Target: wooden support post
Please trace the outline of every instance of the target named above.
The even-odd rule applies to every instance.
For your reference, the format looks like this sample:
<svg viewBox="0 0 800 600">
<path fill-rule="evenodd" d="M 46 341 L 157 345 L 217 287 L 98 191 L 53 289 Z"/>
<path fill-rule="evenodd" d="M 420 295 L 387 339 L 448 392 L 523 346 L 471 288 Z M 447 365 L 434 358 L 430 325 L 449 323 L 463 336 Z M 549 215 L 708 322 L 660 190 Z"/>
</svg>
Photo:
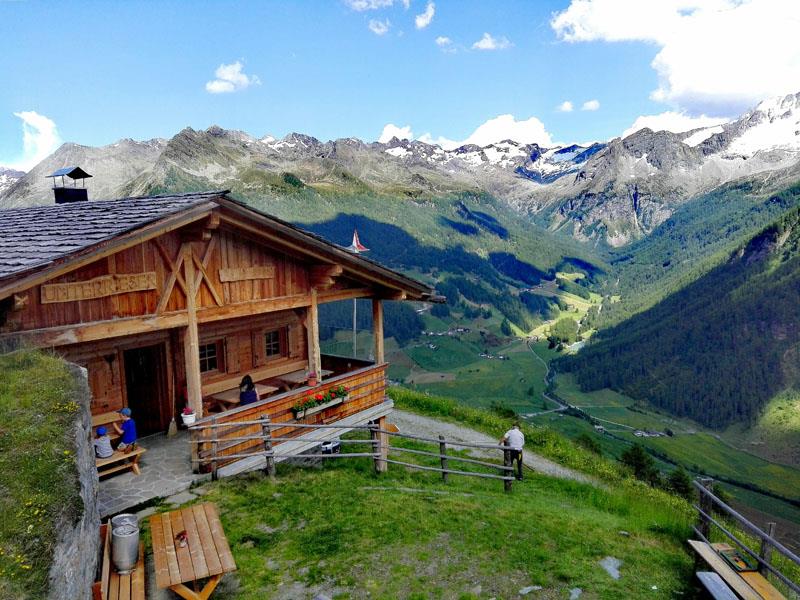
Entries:
<svg viewBox="0 0 800 600">
<path fill-rule="evenodd" d="M 318 307 L 318 296 L 316 287 L 311 289 L 311 303 L 308 308 L 307 321 L 308 350 L 309 370 L 317 374 L 317 380 L 321 382 L 322 378 L 321 369 L 321 356 L 319 334 Z"/>
<path fill-rule="evenodd" d="M 192 245 L 186 242 L 182 247 L 184 269 L 187 288 L 186 308 L 188 320 L 187 326 L 184 330 L 183 335 L 187 396 L 187 403 L 195 412 L 198 419 L 203 416 L 201 377 L 199 359 L 199 341 L 196 308 L 196 289 L 194 285 L 195 277 L 194 263 L 192 259 Z"/>
<path fill-rule="evenodd" d="M 264 442 L 266 463 L 266 468 L 265 470 L 270 479 L 274 480 L 276 476 L 276 472 L 275 459 L 273 453 L 273 448 L 271 434 L 271 423 L 268 415 L 264 415 L 261 419 Z"/>
<path fill-rule="evenodd" d="M 381 429 L 385 429 L 385 416 L 370 424 L 370 434 L 372 442 L 374 468 L 376 473 L 386 472 L 388 467 L 386 460 L 388 456 L 388 435 L 380 432 Z"/>
<path fill-rule="evenodd" d="M 708 494 L 699 491 L 699 506 L 702 511 L 710 516 L 713 508 L 713 502 Z M 697 527 L 702 535 L 709 539 L 710 533 L 710 521 L 700 513 Z M 697 480 L 702 486 L 710 492 L 713 490 L 713 479 L 709 478 L 701 478 Z"/>
<path fill-rule="evenodd" d="M 762 538 L 759 553 L 759 557 L 765 562 L 769 563 L 771 559 L 772 546 L 766 538 Z M 774 538 L 775 534 L 776 524 L 775 522 L 768 522 L 767 525 L 766 532 L 770 537 Z M 759 572 L 763 575 L 768 575 L 768 569 L 761 563 L 759 563 Z"/>
<path fill-rule="evenodd" d="M 212 481 L 218 480 L 218 440 L 219 432 L 217 428 L 213 427 L 211 429 L 214 441 L 212 443 L 212 458 L 211 465 Z M 217 421 L 217 417 L 212 418 L 212 425 L 216 425 Z"/>
<path fill-rule="evenodd" d="M 374 353 L 374 359 L 376 364 L 381 364 L 385 362 L 384 345 L 384 336 L 383 307 L 382 300 L 373 297 L 372 303 L 373 321 Z"/>
<path fill-rule="evenodd" d="M 448 464 L 446 444 L 445 439 L 443 435 L 439 435 L 439 446 L 441 461 L 442 475 L 442 479 L 444 483 L 448 483 Z"/>
<path fill-rule="evenodd" d="M 512 463 L 511 454 L 508 440 L 504 440 L 504 467 L 511 467 Z M 509 479 L 504 480 L 504 491 L 509 493 L 512 489 L 512 481 L 509 477 Z M 503 475 L 507 477 L 512 474 L 512 471 L 508 469 L 503 469 Z"/>
</svg>

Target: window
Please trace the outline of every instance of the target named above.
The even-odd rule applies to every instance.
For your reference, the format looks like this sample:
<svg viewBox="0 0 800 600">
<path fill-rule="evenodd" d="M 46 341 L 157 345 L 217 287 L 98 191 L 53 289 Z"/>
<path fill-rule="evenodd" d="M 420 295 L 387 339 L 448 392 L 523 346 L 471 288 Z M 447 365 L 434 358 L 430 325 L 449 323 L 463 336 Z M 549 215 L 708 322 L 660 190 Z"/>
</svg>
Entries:
<svg viewBox="0 0 800 600">
<path fill-rule="evenodd" d="M 214 342 L 210 343 L 199 345 L 200 369 L 201 373 L 218 370 L 218 363 L 219 351 L 218 353 L 219 342 Z"/>
<path fill-rule="evenodd" d="M 272 331 L 265 332 L 265 356 L 267 360 L 282 356 L 283 352 L 282 335 L 281 336 L 282 330 L 276 330 Z"/>
</svg>

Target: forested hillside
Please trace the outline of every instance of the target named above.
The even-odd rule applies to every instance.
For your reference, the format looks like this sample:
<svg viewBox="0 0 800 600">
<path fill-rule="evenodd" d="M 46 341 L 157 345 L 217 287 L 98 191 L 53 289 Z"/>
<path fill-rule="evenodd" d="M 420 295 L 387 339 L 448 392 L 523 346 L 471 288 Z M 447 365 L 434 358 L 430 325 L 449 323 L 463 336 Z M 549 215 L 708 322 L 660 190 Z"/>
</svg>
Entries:
<svg viewBox="0 0 800 600">
<path fill-rule="evenodd" d="M 574 357 L 564 357 L 557 362 L 558 370 L 574 372 L 583 390 L 612 388 L 638 399 L 644 399 L 679 416 L 687 416 L 711 427 L 722 427 L 736 421 L 752 422 L 768 400 L 784 390 L 800 384 L 800 207 L 791 210 L 739 248 L 724 262 L 699 279 L 649 309 L 612 328 L 599 332 L 594 342 Z"/>
</svg>

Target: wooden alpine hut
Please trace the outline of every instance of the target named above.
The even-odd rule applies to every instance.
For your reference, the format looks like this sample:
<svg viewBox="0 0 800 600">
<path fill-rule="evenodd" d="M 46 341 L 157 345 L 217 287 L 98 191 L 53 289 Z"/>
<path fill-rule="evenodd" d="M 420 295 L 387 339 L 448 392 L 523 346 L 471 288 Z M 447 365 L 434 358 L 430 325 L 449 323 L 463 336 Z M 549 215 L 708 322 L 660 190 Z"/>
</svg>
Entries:
<svg viewBox="0 0 800 600">
<path fill-rule="evenodd" d="M 353 423 L 382 422 L 392 405 L 386 397 L 386 367 L 383 344 L 383 300 L 431 300 L 432 288 L 284 221 L 258 211 L 230 197 L 227 191 L 212 192 L 75 202 L 0 211 L 0 345 L 52 348 L 69 360 L 87 368 L 95 423 L 125 406 L 133 410 L 140 436 L 165 431 L 186 405 L 195 411 L 200 423 L 210 419 L 232 423 L 267 416 L 274 422 Z M 324 355 L 320 351 L 318 306 L 323 303 L 356 298 L 372 298 L 374 333 L 374 362 Z M 349 391 L 345 399 L 311 415 L 295 416 L 291 409 L 310 394 L 343 386 Z M 259 401 L 238 407 L 239 382 L 247 374 L 257 383 Z M 243 447 L 230 444 L 227 453 L 241 452 Z"/>
</svg>

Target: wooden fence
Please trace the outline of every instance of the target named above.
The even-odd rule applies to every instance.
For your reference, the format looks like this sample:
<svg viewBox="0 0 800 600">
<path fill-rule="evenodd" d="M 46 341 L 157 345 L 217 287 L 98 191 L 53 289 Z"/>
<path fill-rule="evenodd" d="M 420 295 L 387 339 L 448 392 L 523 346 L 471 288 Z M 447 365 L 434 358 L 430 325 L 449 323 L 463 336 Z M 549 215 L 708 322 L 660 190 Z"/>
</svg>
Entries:
<svg viewBox="0 0 800 600">
<path fill-rule="evenodd" d="M 711 535 L 712 525 L 719 529 L 722 533 L 757 562 L 759 572 L 763 575 L 771 574 L 796 593 L 800 593 L 800 585 L 790 579 L 771 563 L 773 549 L 796 565 L 800 566 L 800 558 L 774 538 L 775 523 L 769 523 L 767 533 L 758 527 L 721 500 L 713 492 L 713 480 L 708 478 L 693 481 L 693 485 L 699 491 L 699 505 L 693 505 L 698 512 L 699 518 L 697 525 L 693 527 L 695 533 L 701 538 L 703 542 L 710 543 L 709 539 Z M 748 533 L 760 540 L 760 545 L 758 551 L 752 549 L 723 523 L 711 514 L 716 510 L 725 514 L 736 524 Z"/>
<path fill-rule="evenodd" d="M 435 438 L 408 434 L 381 428 L 377 425 L 295 424 L 291 427 L 311 431 L 327 429 L 363 430 L 370 432 L 370 439 L 339 439 L 335 441 L 343 445 L 367 445 L 367 450 L 335 453 L 281 451 L 280 444 L 287 442 L 301 442 L 320 445 L 324 440 L 306 439 L 301 436 L 272 435 L 286 428 L 283 424 L 272 423 L 267 415 L 257 420 L 238 423 L 259 429 L 259 433 L 233 438 L 229 436 L 217 436 L 215 432 L 227 425 L 211 423 L 194 425 L 192 429 L 203 430 L 204 434 L 191 442 L 196 443 L 211 444 L 212 452 L 198 456 L 197 461 L 210 466 L 213 480 L 217 478 L 221 459 L 245 459 L 255 457 L 264 457 L 266 461 L 265 470 L 271 477 L 275 476 L 276 459 L 320 459 L 369 457 L 373 459 L 376 472 L 385 471 L 390 463 L 414 469 L 440 473 L 444 482 L 448 481 L 449 474 L 501 480 L 506 491 L 510 491 L 514 479 L 511 452 L 508 446 L 446 440 L 443 435 Z M 483 460 L 448 453 L 448 447 L 496 450 L 503 461 L 503 465 Z M 393 446 L 389 442 L 391 437 L 401 438 L 431 443 L 438 445 L 438 452 Z M 236 454 L 217 455 L 213 450 L 218 443 L 228 443 L 232 441 L 251 443 L 249 451 Z M 389 453 L 414 455 L 438 458 L 441 466 L 435 467 L 417 464 L 389 457 Z M 455 469 L 450 466 L 451 461 L 490 468 L 501 473 L 493 473 Z"/>
</svg>

